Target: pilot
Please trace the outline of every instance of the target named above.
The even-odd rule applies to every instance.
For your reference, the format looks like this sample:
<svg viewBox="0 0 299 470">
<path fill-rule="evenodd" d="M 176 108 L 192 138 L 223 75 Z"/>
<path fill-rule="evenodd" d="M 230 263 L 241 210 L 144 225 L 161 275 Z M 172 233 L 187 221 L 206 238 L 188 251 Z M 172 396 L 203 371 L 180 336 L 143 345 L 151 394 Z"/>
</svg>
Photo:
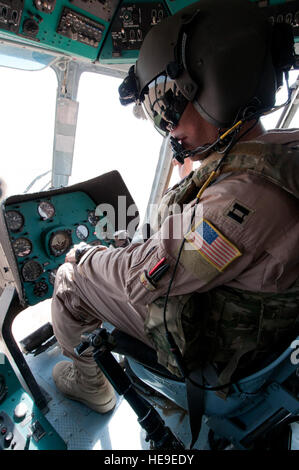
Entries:
<svg viewBox="0 0 299 470">
<path fill-rule="evenodd" d="M 299 223 L 298 200 L 299 195 L 298 158 L 299 130 L 264 130 L 260 117 L 274 109 L 276 91 L 294 63 L 293 37 L 289 27 L 283 24 L 270 24 L 256 5 L 246 0 L 202 0 L 165 19 L 149 31 L 142 45 L 138 59 L 119 89 L 121 104 L 135 103 L 139 110 L 143 108 L 158 130 L 171 138 L 176 159 L 182 164 L 185 158 L 201 161 L 200 165 L 163 196 L 150 239 L 111 250 L 99 245 L 74 247 L 66 256 L 66 263 L 59 268 L 56 278 L 52 306 L 53 329 L 63 352 L 70 360 L 59 362 L 53 369 L 54 380 L 59 390 L 69 398 L 82 402 L 100 414 L 112 410 L 116 401 L 113 388 L 95 363 L 90 349 L 81 357 L 76 356 L 74 349 L 80 342 L 82 333 L 92 331 L 106 321 L 156 350 L 158 362 L 179 377 L 209 362 L 217 365 L 219 385 L 230 384 L 238 371 L 260 363 L 266 355 L 275 351 L 298 325 L 299 277 L 299 255 L 298 251 Z"/>
</svg>

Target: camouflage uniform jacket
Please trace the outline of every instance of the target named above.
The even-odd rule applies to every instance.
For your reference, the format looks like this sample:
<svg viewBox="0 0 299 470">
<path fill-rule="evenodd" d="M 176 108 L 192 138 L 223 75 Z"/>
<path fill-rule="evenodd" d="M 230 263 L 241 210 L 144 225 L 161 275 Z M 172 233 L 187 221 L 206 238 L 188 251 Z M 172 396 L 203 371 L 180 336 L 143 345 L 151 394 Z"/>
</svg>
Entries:
<svg viewBox="0 0 299 470">
<path fill-rule="evenodd" d="M 115 326 L 156 348 L 160 363 L 177 373 L 176 363 L 165 340 L 163 317 L 164 301 L 183 240 L 185 239 L 170 292 L 167 313 L 167 324 L 183 354 L 189 368 L 207 359 L 227 364 L 224 380 L 232 373 L 240 358 L 254 349 L 266 350 L 273 346 L 285 330 L 290 330 L 296 324 L 298 292 L 295 284 L 299 276 L 299 254 L 298 249 L 299 227 L 298 197 L 299 193 L 299 163 L 298 150 L 294 148 L 299 142 L 299 130 L 267 132 L 256 141 L 239 143 L 232 150 L 221 169 L 220 175 L 202 194 L 190 229 L 190 219 L 199 189 L 217 164 L 219 154 L 213 154 L 202 163 L 201 167 L 165 194 L 160 208 L 156 233 L 144 243 L 132 243 L 127 247 L 114 250 L 90 251 L 82 259 L 78 268 L 81 283 L 90 284 L 89 292 L 100 302 L 101 318 L 105 312 L 105 305 L 114 306 L 116 318 L 120 303 L 123 314 Z M 146 276 L 164 258 L 170 267 L 157 282 L 151 283 Z"/>
<path fill-rule="evenodd" d="M 241 358 L 248 360 L 240 362 L 245 366 L 258 355 L 260 357 L 267 352 L 298 325 L 299 281 L 293 286 L 281 292 L 254 292 L 226 286 L 220 286 L 201 294 L 194 293 L 170 298 L 168 302 L 167 323 L 174 336 L 189 369 L 193 369 L 202 362 L 210 361 L 225 364 L 219 379 L 219 383 L 228 383 Z M 244 173 L 255 175 L 264 180 L 283 189 L 297 198 L 299 197 L 299 151 L 295 148 L 287 148 L 283 145 L 260 142 L 247 142 L 237 144 L 228 156 L 217 175 L 215 185 L 210 188 L 217 191 L 217 178 L 221 175 L 240 175 Z M 216 152 L 203 162 L 199 169 L 195 170 L 179 184 L 167 192 L 162 201 L 157 216 L 156 224 L 159 229 L 168 217 L 183 211 L 196 196 L 199 190 L 216 167 L 221 157 Z M 159 298 L 149 308 L 150 314 L 147 319 L 146 326 L 147 333 L 155 344 L 160 362 L 174 373 L 178 373 L 175 361 L 169 353 L 163 322 L 164 298 Z M 255 210 L 254 206 L 249 207 L 241 201 L 235 199 L 223 214 L 241 227 Z M 204 255 L 210 254 L 203 250 L 201 254 L 210 262 L 215 265 L 215 254 L 208 257 Z M 194 249 L 201 248 L 191 238 L 185 235 L 186 240 L 191 242 Z M 232 262 L 241 255 L 235 246 L 236 252 L 228 261 Z M 217 259 L 219 272 L 224 269 Z M 228 244 L 223 249 L 230 248 L 228 239 L 223 241 Z M 204 239 L 203 229 L 200 234 Z M 194 222 L 192 230 L 197 227 Z M 213 232 L 218 227 L 213 226 Z"/>
</svg>

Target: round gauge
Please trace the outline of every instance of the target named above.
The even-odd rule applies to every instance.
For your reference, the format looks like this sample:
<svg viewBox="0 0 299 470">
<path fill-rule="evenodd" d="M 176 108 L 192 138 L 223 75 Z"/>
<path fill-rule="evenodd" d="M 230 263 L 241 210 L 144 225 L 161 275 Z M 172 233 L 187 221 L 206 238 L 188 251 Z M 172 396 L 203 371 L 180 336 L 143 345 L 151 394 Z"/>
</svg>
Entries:
<svg viewBox="0 0 299 470">
<path fill-rule="evenodd" d="M 48 291 L 48 285 L 44 280 L 37 282 L 34 286 L 33 292 L 35 296 L 40 297 L 42 297 L 46 295 Z"/>
<path fill-rule="evenodd" d="M 21 230 L 24 224 L 24 219 L 23 215 L 19 212 L 18 211 L 10 210 L 5 213 L 5 218 L 6 216 L 7 223 L 9 230 L 14 231 L 12 232 L 17 232 Z"/>
<path fill-rule="evenodd" d="M 76 236 L 81 240 L 86 240 L 89 234 L 89 230 L 88 229 L 85 225 L 81 224 L 76 229 Z"/>
<path fill-rule="evenodd" d="M 100 219 L 100 217 L 95 215 L 95 211 L 93 210 L 91 211 L 89 211 L 88 215 L 88 219 L 89 223 L 93 226 L 95 226 Z"/>
<path fill-rule="evenodd" d="M 56 274 L 58 269 L 58 268 L 56 269 L 54 269 L 50 271 L 49 276 L 49 281 L 53 286 L 55 283 Z"/>
<path fill-rule="evenodd" d="M 31 281 L 35 281 L 43 272 L 43 268 L 41 264 L 34 260 L 30 260 L 24 264 L 22 268 L 22 274 L 24 281 L 31 282 Z"/>
<path fill-rule="evenodd" d="M 55 210 L 54 205 L 47 201 L 43 201 L 39 203 L 38 208 L 38 212 L 42 219 L 45 220 L 49 219 L 54 217 L 55 213 Z"/>
<path fill-rule="evenodd" d="M 26 238 L 19 238 L 15 240 L 12 243 L 15 254 L 19 257 L 25 257 L 29 255 L 31 253 L 32 249 L 32 245 L 30 241 Z"/>
<path fill-rule="evenodd" d="M 72 244 L 72 240 L 71 236 L 69 232 L 65 230 L 59 230 L 51 234 L 51 236 L 49 242 L 49 247 L 50 251 L 53 255 L 57 257 L 60 256 L 68 251 Z"/>
</svg>

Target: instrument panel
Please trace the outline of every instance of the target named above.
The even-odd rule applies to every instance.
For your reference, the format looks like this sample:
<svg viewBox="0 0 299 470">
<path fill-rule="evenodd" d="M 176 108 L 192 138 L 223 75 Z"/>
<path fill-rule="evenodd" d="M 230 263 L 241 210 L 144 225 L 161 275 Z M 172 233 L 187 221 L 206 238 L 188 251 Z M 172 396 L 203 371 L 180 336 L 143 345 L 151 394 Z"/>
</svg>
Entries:
<svg viewBox="0 0 299 470">
<path fill-rule="evenodd" d="M 102 244 L 106 246 L 114 245 L 114 241 L 108 238 L 100 240 L 96 235 L 98 224 L 104 221 L 106 233 L 110 233 L 107 218 L 98 210 L 94 201 L 83 191 L 70 192 L 72 193 L 54 195 L 23 202 L 6 205 L 4 214 L 10 242 L 14 254 L 23 288 L 25 300 L 28 305 L 33 305 L 52 296 L 56 273 L 60 265 L 64 263 L 66 253 L 70 250 L 72 246 L 83 241 L 90 244 Z"/>
</svg>

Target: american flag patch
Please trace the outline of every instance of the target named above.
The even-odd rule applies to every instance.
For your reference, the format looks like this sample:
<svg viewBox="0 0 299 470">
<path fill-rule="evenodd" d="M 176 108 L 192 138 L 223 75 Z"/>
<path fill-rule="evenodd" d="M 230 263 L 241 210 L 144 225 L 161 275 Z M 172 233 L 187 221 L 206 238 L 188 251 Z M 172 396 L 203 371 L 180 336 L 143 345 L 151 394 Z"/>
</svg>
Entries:
<svg viewBox="0 0 299 470">
<path fill-rule="evenodd" d="M 216 267 L 219 271 L 223 271 L 232 261 L 241 255 L 241 253 L 236 246 L 235 246 L 218 231 L 211 223 L 204 219 L 202 219 L 185 237 L 187 241 L 193 245 L 196 249 L 208 262 Z"/>
</svg>

